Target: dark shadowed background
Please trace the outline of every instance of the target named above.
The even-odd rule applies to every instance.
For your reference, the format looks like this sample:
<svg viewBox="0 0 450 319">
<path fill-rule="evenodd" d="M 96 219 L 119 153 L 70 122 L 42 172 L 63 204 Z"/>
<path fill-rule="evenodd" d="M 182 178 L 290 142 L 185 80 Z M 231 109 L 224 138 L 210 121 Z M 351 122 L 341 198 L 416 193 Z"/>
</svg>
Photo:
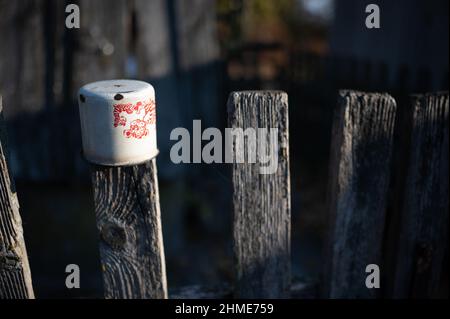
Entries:
<svg viewBox="0 0 450 319">
<path fill-rule="evenodd" d="M 16 182 L 36 297 L 102 297 L 102 285 L 92 196 L 88 165 L 81 156 L 81 141 L 76 93 L 80 86 L 91 81 L 119 78 L 134 78 L 149 81 L 156 89 L 159 157 L 158 161 L 162 218 L 169 288 L 192 284 L 214 285 L 231 279 L 232 260 L 231 241 L 231 182 L 228 165 L 185 164 L 175 165 L 170 160 L 170 130 L 180 126 L 192 130 L 192 119 L 201 119 L 203 128 L 214 126 L 223 129 L 226 125 L 226 101 L 230 91 L 250 89 L 280 89 L 289 93 L 292 194 L 292 253 L 294 277 L 310 280 L 318 277 L 321 266 L 322 244 L 327 215 L 326 197 L 332 114 L 338 88 L 389 92 L 401 103 L 409 93 L 448 90 L 448 0 L 373 1 L 381 8 L 381 29 L 365 28 L 365 1 L 301 0 L 194 0 L 100 0 L 92 1 L 24 0 L 14 1 L 0 0 L 0 92 L 8 125 L 10 164 Z M 66 264 L 77 263 L 81 269 L 81 289 L 67 290 L 64 285 Z M 70 3 L 79 4 L 81 12 L 81 29 L 69 29 L 65 27 L 65 6 Z"/>
</svg>

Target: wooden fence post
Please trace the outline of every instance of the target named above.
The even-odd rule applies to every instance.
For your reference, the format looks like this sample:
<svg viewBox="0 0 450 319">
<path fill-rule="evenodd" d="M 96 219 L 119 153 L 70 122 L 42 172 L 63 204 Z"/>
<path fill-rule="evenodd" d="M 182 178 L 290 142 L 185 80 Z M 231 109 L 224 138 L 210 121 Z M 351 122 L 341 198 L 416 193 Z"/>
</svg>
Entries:
<svg viewBox="0 0 450 319">
<path fill-rule="evenodd" d="M 142 81 L 128 80 L 109 80 L 87 84 L 79 90 L 79 104 L 83 146 L 83 152 L 86 159 L 92 163 L 91 170 L 97 225 L 100 236 L 100 251 L 106 298 L 136 299 L 167 298 L 167 289 L 156 162 L 156 157 L 158 153 L 156 137 L 156 112 L 155 91 L 151 85 Z"/>
<path fill-rule="evenodd" d="M 274 155 L 279 158 L 276 172 L 272 174 L 261 174 L 260 168 L 261 164 L 239 163 L 233 162 L 233 202 L 234 218 L 233 222 L 234 254 L 236 261 L 235 282 L 234 293 L 236 298 L 288 298 L 291 281 L 290 274 L 290 217 L 291 213 L 288 132 L 288 98 L 286 93 L 280 92 L 266 92 L 250 91 L 231 93 L 228 102 L 228 119 L 230 128 L 240 128 L 244 130 L 248 128 L 278 128 L 278 133 L 275 140 L 280 148 L 276 150 Z M 246 155 L 244 149 L 237 148 L 234 142 L 232 148 L 233 152 L 237 157 Z M 274 145 L 266 136 L 258 136 L 259 142 L 269 142 L 269 147 Z"/>
<path fill-rule="evenodd" d="M 377 296 L 379 289 L 367 289 L 366 284 L 366 265 L 373 264 L 380 266 L 386 205 L 390 174 L 390 163 L 392 152 L 394 123 L 396 108 L 395 100 L 387 94 L 369 93 L 350 91 L 341 91 L 339 97 L 333 125 L 330 166 L 329 197 L 330 220 L 328 238 L 326 246 L 323 288 L 324 297 L 337 298 L 372 298 Z"/>
<path fill-rule="evenodd" d="M 27 254 L 24 239 L 21 219 L 19 211 L 19 205 L 13 181 L 9 174 L 7 162 L 6 141 L 6 134 L 4 126 L 2 108 L 2 99 L 0 95 L 0 299 L 21 299 L 34 298 L 34 294 L 32 286 L 31 276 Z"/>
<path fill-rule="evenodd" d="M 167 298 L 167 289 L 164 252 L 163 246 L 156 161 L 156 158 L 145 163 L 132 166 L 113 167 L 92 165 L 92 177 L 97 225 L 100 236 L 100 251 L 106 298 L 136 299 L 141 298 Z"/>
<path fill-rule="evenodd" d="M 448 92 L 413 96 L 411 105 L 412 119 L 411 144 L 409 162 L 404 164 L 408 166 L 403 202 L 402 217 L 397 255 L 397 265 L 394 293 L 394 297 L 400 298 L 421 297 L 431 297 L 435 296 L 441 284 L 445 253 L 448 248 L 449 196 L 449 139 L 449 99 Z"/>
</svg>

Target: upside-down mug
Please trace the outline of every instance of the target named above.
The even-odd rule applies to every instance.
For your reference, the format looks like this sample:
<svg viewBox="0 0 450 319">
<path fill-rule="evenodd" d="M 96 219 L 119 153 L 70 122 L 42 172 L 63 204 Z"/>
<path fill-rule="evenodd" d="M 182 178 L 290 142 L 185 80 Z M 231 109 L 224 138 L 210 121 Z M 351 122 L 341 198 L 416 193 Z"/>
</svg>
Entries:
<svg viewBox="0 0 450 319">
<path fill-rule="evenodd" d="M 156 115 L 155 92 L 152 86 L 145 82 L 133 80 L 109 80 L 95 82 L 84 85 L 79 91 L 78 97 L 84 157 L 90 162 L 102 165 L 118 166 L 139 164 L 155 157 L 158 153 L 156 138 Z"/>
</svg>

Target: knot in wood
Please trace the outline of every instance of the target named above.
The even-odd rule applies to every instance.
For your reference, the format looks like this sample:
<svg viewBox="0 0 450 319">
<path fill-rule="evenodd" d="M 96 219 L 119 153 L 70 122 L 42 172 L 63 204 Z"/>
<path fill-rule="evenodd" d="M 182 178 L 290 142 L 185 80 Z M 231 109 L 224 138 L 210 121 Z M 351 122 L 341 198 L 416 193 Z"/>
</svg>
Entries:
<svg viewBox="0 0 450 319">
<path fill-rule="evenodd" d="M 21 261 L 19 257 L 15 251 L 11 250 L 7 250 L 5 246 L 0 243 L 0 270 L 9 269 L 7 270 L 18 269 L 21 267 Z"/>
<path fill-rule="evenodd" d="M 126 231 L 124 227 L 113 222 L 108 222 L 103 225 L 101 229 L 101 238 L 112 248 L 118 250 L 123 249 L 127 241 L 127 236 Z"/>
</svg>

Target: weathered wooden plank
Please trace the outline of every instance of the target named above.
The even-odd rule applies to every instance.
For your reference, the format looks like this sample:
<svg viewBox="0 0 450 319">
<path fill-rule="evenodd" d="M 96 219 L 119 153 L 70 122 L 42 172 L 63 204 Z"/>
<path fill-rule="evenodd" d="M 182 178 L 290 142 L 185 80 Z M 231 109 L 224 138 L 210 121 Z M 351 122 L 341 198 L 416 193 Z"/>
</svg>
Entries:
<svg viewBox="0 0 450 319">
<path fill-rule="evenodd" d="M 81 27 L 75 34 L 75 44 L 73 56 L 73 79 L 72 88 L 77 88 L 89 82 L 108 79 L 121 78 L 125 76 L 126 59 L 128 52 L 129 29 L 128 25 L 130 21 L 131 13 L 129 6 L 126 0 L 118 0 L 114 1 L 102 0 L 91 1 L 87 0 L 80 0 L 79 3 L 81 13 Z"/>
<path fill-rule="evenodd" d="M 172 54 L 170 45 L 168 21 L 167 6 L 167 1 L 161 0 L 150 1 L 140 0 L 135 0 L 136 25 L 137 33 L 136 54 L 139 65 L 138 74 L 140 78 L 156 78 L 166 76 L 171 72 L 172 64 Z"/>
<path fill-rule="evenodd" d="M 448 200 L 449 190 L 448 186 L 449 146 L 449 99 L 448 92 L 413 96 L 411 102 L 412 122 L 410 156 L 407 164 L 406 185 L 403 200 L 402 218 L 397 256 L 397 264 L 394 297 L 402 298 L 417 297 L 432 297 L 436 295 L 443 280 L 444 255 L 448 247 L 448 240 L 449 204 Z"/>
<path fill-rule="evenodd" d="M 218 60 L 220 55 L 220 49 L 217 37 L 216 23 L 216 2 L 207 0 L 197 0 L 188 2 L 180 0 L 176 0 L 176 17 L 178 20 L 178 29 L 180 56 L 180 67 L 185 70 L 195 67 L 203 66 L 214 62 Z M 187 12 L 191 14 L 184 14 Z"/>
<path fill-rule="evenodd" d="M 249 91 L 231 93 L 228 102 L 228 119 L 230 128 L 256 128 L 279 129 L 275 139 L 279 147 L 273 155 L 278 157 L 278 164 L 276 172 L 272 174 L 261 174 L 259 163 L 233 163 L 232 175 L 233 183 L 233 208 L 234 212 L 233 223 L 234 253 L 236 261 L 235 280 L 235 297 L 242 298 L 280 298 L 289 296 L 290 283 L 290 213 L 291 208 L 290 195 L 289 153 L 288 136 L 288 98 L 286 93 L 280 92 Z M 275 144 L 265 135 L 259 141 L 267 145 L 266 151 Z M 239 154 L 242 150 L 233 143 L 232 152 L 238 156 L 244 156 L 251 148 L 247 147 L 245 154 Z"/>
<path fill-rule="evenodd" d="M 368 289 L 365 284 L 367 275 L 365 271 L 368 264 L 376 264 L 380 266 L 388 188 L 389 184 L 396 104 L 393 98 L 387 94 L 369 93 L 350 91 L 341 91 L 339 97 L 333 125 L 331 150 L 329 192 L 330 225 L 326 247 L 323 289 L 324 297 L 337 298 L 372 298 L 377 296 L 379 289 Z"/>
<path fill-rule="evenodd" d="M 0 95 L 0 299 L 21 299 L 34 298 L 34 294 L 32 286 L 31 276 L 23 234 L 21 218 L 19 211 L 19 205 L 13 181 L 10 177 L 6 157 L 6 137 L 3 120 L 2 105 L 2 99 Z"/>
<path fill-rule="evenodd" d="M 156 163 L 154 159 L 143 164 L 125 167 L 109 167 L 92 165 L 92 177 L 97 225 L 100 236 L 100 250 L 106 298 L 167 298 L 167 289 L 165 263 L 162 234 Z"/>
</svg>

